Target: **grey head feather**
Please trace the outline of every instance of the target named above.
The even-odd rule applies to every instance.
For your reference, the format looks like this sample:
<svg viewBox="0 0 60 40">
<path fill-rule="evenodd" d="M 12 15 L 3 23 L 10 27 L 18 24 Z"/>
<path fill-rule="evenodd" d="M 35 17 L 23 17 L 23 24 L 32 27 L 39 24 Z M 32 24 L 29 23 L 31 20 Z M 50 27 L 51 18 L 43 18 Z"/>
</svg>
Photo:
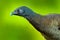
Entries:
<svg viewBox="0 0 60 40">
<path fill-rule="evenodd" d="M 31 15 L 31 16 L 36 14 L 34 13 L 36 12 L 34 12 L 29 8 L 25 6 L 21 6 L 23 7 L 20 7 L 14 10 L 13 14 L 16 15 L 23 16 L 27 16 Z"/>
</svg>

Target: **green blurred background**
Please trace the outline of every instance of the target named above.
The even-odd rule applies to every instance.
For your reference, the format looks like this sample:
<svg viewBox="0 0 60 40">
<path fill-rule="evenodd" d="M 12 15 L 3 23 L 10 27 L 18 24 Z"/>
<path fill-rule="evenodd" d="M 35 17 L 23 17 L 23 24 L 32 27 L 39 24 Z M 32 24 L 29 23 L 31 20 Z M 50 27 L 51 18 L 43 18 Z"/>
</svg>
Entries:
<svg viewBox="0 0 60 40">
<path fill-rule="evenodd" d="M 54 13 L 60 13 L 60 0 L 0 0 L 0 40 L 45 40 L 45 39 L 41 34 L 41 33 L 36 30 L 28 21 L 28 20 L 25 19 L 25 18 L 17 16 L 11 16 L 10 13 L 17 8 L 22 6 L 26 6 L 30 8 L 35 12 L 39 14 L 44 15 Z"/>
</svg>

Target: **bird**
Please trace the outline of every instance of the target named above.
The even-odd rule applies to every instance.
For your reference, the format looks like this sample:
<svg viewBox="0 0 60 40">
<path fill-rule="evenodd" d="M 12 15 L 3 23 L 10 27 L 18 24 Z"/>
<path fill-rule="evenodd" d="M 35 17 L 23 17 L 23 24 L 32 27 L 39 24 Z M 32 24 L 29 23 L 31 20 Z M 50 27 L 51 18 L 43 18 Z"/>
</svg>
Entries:
<svg viewBox="0 0 60 40">
<path fill-rule="evenodd" d="M 21 16 L 25 18 L 27 18 L 25 19 L 29 21 L 29 23 L 31 23 L 34 28 L 38 31 L 42 33 L 41 34 L 47 39 L 45 40 L 60 40 L 60 14 L 54 14 L 54 13 L 46 15 L 41 15 L 33 11 L 31 11 L 33 10 L 25 6 L 20 6 L 22 7 L 19 7 L 15 9 L 14 10 L 12 13 L 12 15 Z"/>
</svg>

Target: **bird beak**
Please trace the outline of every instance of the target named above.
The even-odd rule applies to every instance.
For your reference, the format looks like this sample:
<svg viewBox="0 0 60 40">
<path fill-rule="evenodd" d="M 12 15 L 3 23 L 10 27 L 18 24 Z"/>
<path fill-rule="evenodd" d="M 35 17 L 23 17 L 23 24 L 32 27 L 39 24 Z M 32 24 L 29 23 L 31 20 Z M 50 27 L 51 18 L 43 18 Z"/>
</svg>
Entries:
<svg viewBox="0 0 60 40">
<path fill-rule="evenodd" d="M 11 12 L 10 15 L 13 16 L 11 15 L 15 15 L 19 14 L 15 11 L 13 12 Z"/>
</svg>

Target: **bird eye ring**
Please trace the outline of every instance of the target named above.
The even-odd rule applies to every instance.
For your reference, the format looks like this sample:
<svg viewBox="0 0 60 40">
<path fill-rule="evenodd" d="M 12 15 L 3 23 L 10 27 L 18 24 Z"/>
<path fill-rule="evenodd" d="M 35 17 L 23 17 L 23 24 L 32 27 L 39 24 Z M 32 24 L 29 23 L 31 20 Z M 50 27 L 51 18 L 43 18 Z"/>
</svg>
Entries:
<svg viewBox="0 0 60 40">
<path fill-rule="evenodd" d="M 24 13 L 24 10 L 20 9 L 17 11 L 20 13 Z"/>
</svg>

